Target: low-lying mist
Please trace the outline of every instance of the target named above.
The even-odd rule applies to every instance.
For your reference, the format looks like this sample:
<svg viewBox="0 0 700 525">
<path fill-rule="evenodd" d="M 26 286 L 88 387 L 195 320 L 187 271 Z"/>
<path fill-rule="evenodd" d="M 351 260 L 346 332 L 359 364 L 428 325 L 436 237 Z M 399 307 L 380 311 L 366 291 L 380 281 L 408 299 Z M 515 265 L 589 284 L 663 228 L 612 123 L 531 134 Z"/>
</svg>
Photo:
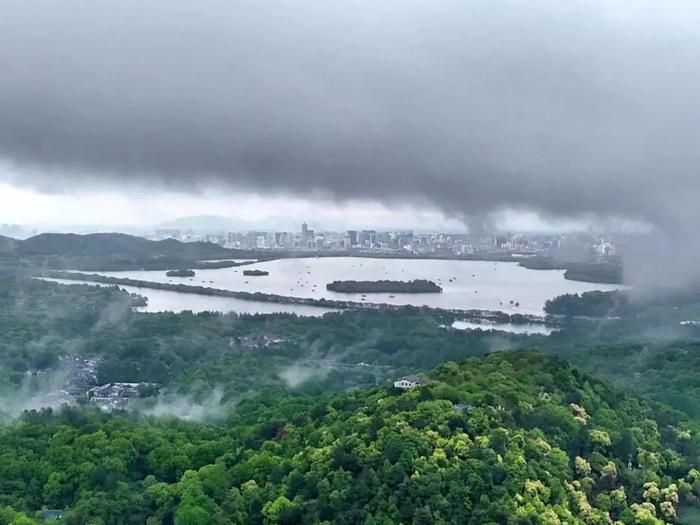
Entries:
<svg viewBox="0 0 700 525">
<path fill-rule="evenodd" d="M 135 411 L 143 415 L 159 417 L 172 416 L 191 421 L 201 421 L 218 419 L 235 409 L 236 401 L 229 399 L 224 402 L 224 388 L 214 387 L 208 395 L 184 395 L 166 391 L 155 397 L 138 400 L 129 406 L 128 410 Z"/>
</svg>

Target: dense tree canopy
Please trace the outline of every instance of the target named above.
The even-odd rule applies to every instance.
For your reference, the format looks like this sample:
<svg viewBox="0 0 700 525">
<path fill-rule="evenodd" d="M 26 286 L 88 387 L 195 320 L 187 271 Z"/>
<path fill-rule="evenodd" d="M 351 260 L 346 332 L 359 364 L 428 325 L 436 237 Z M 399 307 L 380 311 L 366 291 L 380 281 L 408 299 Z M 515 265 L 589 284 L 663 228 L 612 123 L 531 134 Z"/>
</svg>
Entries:
<svg viewBox="0 0 700 525">
<path fill-rule="evenodd" d="M 694 425 L 668 412 L 660 411 L 559 361 L 520 352 L 439 365 L 421 388 L 405 391 L 383 388 L 323 395 L 263 395 L 245 402 L 228 419 L 211 424 L 103 413 L 82 409 L 29 413 L 14 424 L 3 426 L 0 436 L 0 504 L 30 514 L 43 505 L 66 509 L 63 523 L 252 523 L 267 524 L 300 523 L 568 523 L 605 524 L 614 519 L 627 523 L 660 523 L 673 520 L 679 504 L 692 504 L 700 493 L 700 472 L 693 469 L 699 445 Z"/>
</svg>

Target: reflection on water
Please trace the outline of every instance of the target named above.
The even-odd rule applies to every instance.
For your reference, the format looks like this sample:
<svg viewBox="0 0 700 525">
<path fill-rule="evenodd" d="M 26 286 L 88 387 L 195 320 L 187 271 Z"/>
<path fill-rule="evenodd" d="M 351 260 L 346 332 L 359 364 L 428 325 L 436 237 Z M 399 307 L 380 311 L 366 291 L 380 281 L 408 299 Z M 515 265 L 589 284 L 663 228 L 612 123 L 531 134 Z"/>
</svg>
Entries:
<svg viewBox="0 0 700 525">
<path fill-rule="evenodd" d="M 451 326 L 456 329 L 467 330 L 474 330 L 478 329 L 486 331 L 489 330 L 496 330 L 519 334 L 532 334 L 549 335 L 555 330 L 542 324 L 532 323 L 521 324 L 505 323 L 481 323 L 469 321 L 462 321 L 458 320 L 453 322 Z"/>
<path fill-rule="evenodd" d="M 571 281 L 564 279 L 562 270 L 529 270 L 511 262 L 335 257 L 325 258 L 291 258 L 256 263 L 243 267 L 203 270 L 197 270 L 194 278 L 179 278 L 167 277 L 164 271 L 99 272 L 106 275 L 151 281 L 206 286 L 237 291 L 259 292 L 289 296 L 399 304 L 425 305 L 439 308 L 497 310 L 509 313 L 541 314 L 545 301 L 564 293 L 580 293 L 592 290 L 613 290 L 619 286 Z M 395 280 L 430 279 L 444 288 L 442 294 L 367 294 L 365 298 L 360 294 L 345 294 L 327 291 L 325 285 L 333 280 L 378 280 L 382 279 Z M 269 271 L 269 275 L 261 277 L 243 276 L 243 269 L 257 269 Z"/>
<path fill-rule="evenodd" d="M 136 309 L 145 312 L 160 312 L 169 311 L 177 313 L 187 310 L 197 313 L 205 311 L 234 312 L 242 314 L 294 313 L 301 316 L 320 316 L 328 312 L 337 311 L 332 309 L 312 306 L 242 300 L 233 298 L 209 296 L 130 286 L 119 285 L 119 288 L 148 298 L 148 305 Z M 111 285 L 81 281 L 61 279 L 45 278 L 44 280 L 56 282 L 63 284 L 87 284 L 105 286 Z"/>
</svg>

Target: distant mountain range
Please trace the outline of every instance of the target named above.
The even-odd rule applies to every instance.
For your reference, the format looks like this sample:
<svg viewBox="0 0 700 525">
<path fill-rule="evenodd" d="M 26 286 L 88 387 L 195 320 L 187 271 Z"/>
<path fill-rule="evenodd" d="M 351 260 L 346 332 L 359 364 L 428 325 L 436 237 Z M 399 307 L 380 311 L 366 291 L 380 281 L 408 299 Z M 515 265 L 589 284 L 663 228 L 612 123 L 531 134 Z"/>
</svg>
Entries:
<svg viewBox="0 0 700 525">
<path fill-rule="evenodd" d="M 256 222 L 254 223 L 238 219 L 216 215 L 198 215 L 182 217 L 166 222 L 157 225 L 156 228 L 161 229 L 195 230 L 200 232 L 229 231 L 273 230 L 279 228 L 281 224 L 266 222 Z"/>
<path fill-rule="evenodd" d="M 185 243 L 172 239 L 160 241 L 152 241 L 136 236 L 119 233 L 101 233 L 81 235 L 73 234 L 45 233 L 23 240 L 18 240 L 6 237 L 0 237 L 0 253 L 22 256 L 75 256 L 90 257 L 112 255 L 123 255 L 133 257 L 169 257 L 186 258 L 209 257 L 230 257 L 234 252 L 212 243 L 204 242 L 197 242 Z"/>
<path fill-rule="evenodd" d="M 301 230 L 301 224 L 305 221 L 309 223 L 309 227 L 318 231 L 344 231 L 349 229 L 402 230 L 412 229 L 417 232 L 432 230 L 417 228 L 409 228 L 386 224 L 380 225 L 349 223 L 345 221 L 324 217 L 322 221 L 316 222 L 313 217 L 306 218 L 291 216 L 275 216 L 262 221 L 258 220 L 254 222 L 228 217 L 216 215 L 197 215 L 183 217 L 156 225 L 154 228 L 161 229 L 193 230 L 199 232 L 210 232 L 233 231 L 241 232 L 254 231 L 284 231 L 297 232 Z"/>
</svg>

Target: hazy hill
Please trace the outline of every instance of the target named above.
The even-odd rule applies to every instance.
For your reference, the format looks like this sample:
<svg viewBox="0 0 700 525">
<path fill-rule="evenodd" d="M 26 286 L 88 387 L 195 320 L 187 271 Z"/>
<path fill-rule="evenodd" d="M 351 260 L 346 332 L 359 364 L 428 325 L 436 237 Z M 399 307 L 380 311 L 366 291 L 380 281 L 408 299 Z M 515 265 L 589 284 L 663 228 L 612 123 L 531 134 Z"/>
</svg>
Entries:
<svg viewBox="0 0 700 525">
<path fill-rule="evenodd" d="M 178 257 L 182 258 L 213 257 L 219 256 L 224 257 L 231 256 L 233 252 L 212 243 L 201 242 L 185 243 L 172 239 L 160 241 L 151 241 L 140 237 L 118 233 L 102 233 L 82 235 L 68 234 L 46 233 L 21 241 L 16 241 L 17 252 L 24 256 L 46 255 L 69 256 L 100 256 L 120 254 L 135 257 Z"/>
<path fill-rule="evenodd" d="M 16 251 L 18 240 L 8 237 L 4 236 L 0 236 L 0 254 L 14 254 Z"/>
<path fill-rule="evenodd" d="M 201 231 L 215 231 L 232 230 L 239 231 L 255 229 L 255 226 L 247 222 L 227 217 L 215 215 L 196 215 L 192 216 L 181 217 L 158 225 L 159 228 L 188 230 L 189 229 Z"/>
</svg>

